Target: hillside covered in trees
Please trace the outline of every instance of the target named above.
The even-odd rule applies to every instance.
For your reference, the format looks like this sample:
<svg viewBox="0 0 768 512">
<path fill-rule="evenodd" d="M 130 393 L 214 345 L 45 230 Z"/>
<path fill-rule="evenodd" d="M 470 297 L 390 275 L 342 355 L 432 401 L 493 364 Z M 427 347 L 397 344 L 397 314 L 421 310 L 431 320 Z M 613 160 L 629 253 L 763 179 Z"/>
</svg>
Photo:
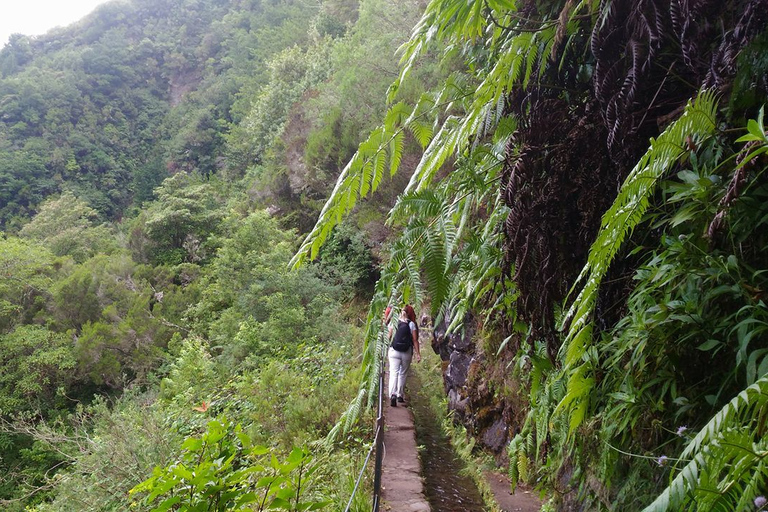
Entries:
<svg viewBox="0 0 768 512">
<path fill-rule="evenodd" d="M 376 280 L 375 265 L 387 230 L 375 204 L 336 234 L 318 263 L 297 272 L 288 269 L 301 230 L 312 223 L 342 166 L 385 110 L 385 91 L 398 70 L 394 53 L 420 15 L 416 2 L 166 1 L 107 2 L 77 24 L 33 38 L 15 34 L 0 52 L 0 384 L 0 507 L 4 510 L 124 510 L 131 506 L 149 510 L 148 491 L 128 492 L 152 475 L 153 468 L 184 464 L 207 484 L 228 475 L 226 467 L 217 476 L 210 465 L 225 453 L 237 454 L 228 470 L 274 455 L 291 479 L 309 462 L 306 447 L 324 438 L 355 391 L 360 336 L 356 322 Z M 318 486 L 288 479 L 269 486 L 267 505 L 299 488 L 313 504 L 337 504 L 347 499 L 361 444 L 368 442 L 364 432 L 349 435 L 343 446 L 312 448 Z M 218 498 L 223 506 L 247 502 L 219 490 L 217 498 L 203 491 L 190 499 L 198 507 Z M 184 439 L 206 439 L 195 451 Z M 231 481 L 231 489 L 244 489 L 247 483 Z M 393 198 L 399 183 L 388 183 Z"/>
<path fill-rule="evenodd" d="M 78 23 L 33 39 L 16 34 L 0 52 L 0 476 L 0 505 L 8 510 L 203 510 L 343 508 L 371 434 L 366 417 L 380 362 L 382 313 L 387 305 L 410 302 L 432 315 L 434 349 L 444 361 L 447 402 L 455 420 L 508 470 L 511 481 L 541 489 L 550 510 L 762 510 L 767 504 L 768 322 L 766 269 L 768 164 L 764 106 L 768 99 L 768 2 L 764 0 L 539 0 L 325 1 L 259 0 L 129 0 L 109 2 Z M 364 495 L 353 509 L 368 510 Z"/>
</svg>

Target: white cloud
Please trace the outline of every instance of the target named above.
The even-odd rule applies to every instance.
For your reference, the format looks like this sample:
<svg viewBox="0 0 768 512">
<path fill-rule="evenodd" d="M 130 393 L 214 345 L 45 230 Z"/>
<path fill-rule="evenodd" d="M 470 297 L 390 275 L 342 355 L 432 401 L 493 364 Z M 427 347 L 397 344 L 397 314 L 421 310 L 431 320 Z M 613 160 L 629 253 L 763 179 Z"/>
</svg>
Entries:
<svg viewBox="0 0 768 512">
<path fill-rule="evenodd" d="M 5 45 L 10 35 L 14 33 L 21 33 L 25 35 L 40 35 L 55 27 L 65 26 L 77 21 L 93 11 L 96 6 L 108 0 L 0 0 L 0 46 Z"/>
</svg>

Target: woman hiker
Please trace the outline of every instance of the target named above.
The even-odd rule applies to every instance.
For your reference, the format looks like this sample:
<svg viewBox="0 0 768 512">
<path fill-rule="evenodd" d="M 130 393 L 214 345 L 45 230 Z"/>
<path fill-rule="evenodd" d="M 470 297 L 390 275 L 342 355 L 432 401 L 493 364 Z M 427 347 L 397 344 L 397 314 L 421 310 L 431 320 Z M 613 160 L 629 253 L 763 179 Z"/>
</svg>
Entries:
<svg viewBox="0 0 768 512">
<path fill-rule="evenodd" d="M 415 323 L 415 313 L 411 305 L 406 305 L 403 309 L 399 318 L 397 326 L 392 337 L 392 328 L 390 328 L 391 345 L 388 351 L 388 356 L 390 373 L 389 378 L 389 387 L 390 403 L 392 407 L 396 407 L 397 402 L 404 402 L 404 391 L 407 374 L 414 352 L 418 363 L 421 359 L 418 335 L 418 329 Z"/>
</svg>

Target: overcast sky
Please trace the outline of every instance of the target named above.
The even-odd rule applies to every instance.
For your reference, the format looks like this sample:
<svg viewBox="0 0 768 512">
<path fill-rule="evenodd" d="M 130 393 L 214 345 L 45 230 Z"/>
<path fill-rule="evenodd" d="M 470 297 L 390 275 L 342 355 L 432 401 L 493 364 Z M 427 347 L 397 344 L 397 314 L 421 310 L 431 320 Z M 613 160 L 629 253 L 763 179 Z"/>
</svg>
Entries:
<svg viewBox="0 0 768 512">
<path fill-rule="evenodd" d="M 11 34 L 20 33 L 27 35 L 40 35 L 55 27 L 68 25 L 82 18 L 91 12 L 98 5 L 106 2 L 108 0 L 0 0 L 0 47 L 4 46 Z"/>
</svg>

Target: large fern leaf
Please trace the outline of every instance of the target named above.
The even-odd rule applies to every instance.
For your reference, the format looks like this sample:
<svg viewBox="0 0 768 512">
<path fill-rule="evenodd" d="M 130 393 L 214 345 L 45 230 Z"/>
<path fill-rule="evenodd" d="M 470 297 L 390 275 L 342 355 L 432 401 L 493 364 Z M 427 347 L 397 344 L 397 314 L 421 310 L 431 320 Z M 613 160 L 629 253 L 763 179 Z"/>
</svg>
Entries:
<svg viewBox="0 0 768 512">
<path fill-rule="evenodd" d="M 716 414 L 689 443 L 681 455 L 682 459 L 691 459 L 657 498 L 645 508 L 643 512 L 659 512 L 683 510 L 686 502 L 694 496 L 700 510 L 740 510 L 756 496 L 767 476 L 767 469 L 764 461 L 768 453 L 766 441 L 756 428 L 755 420 L 768 402 L 768 374 L 737 395 Z"/>
<path fill-rule="evenodd" d="M 570 321 L 570 326 L 561 351 L 567 373 L 573 375 L 578 367 L 591 364 L 588 360 L 588 349 L 592 344 L 592 315 L 600 285 L 622 244 L 640 222 L 647 209 L 658 182 L 676 163 L 688 153 L 686 140 L 690 139 L 698 143 L 703 139 L 711 136 L 715 132 L 717 102 L 714 92 L 704 91 L 694 100 L 689 102 L 681 117 L 673 123 L 656 139 L 651 141 L 651 145 L 624 182 L 614 203 L 603 216 L 599 233 L 589 252 L 588 259 L 574 286 L 583 283 L 582 288 L 566 316 L 566 321 Z M 557 408 L 570 410 L 578 416 L 571 423 L 572 431 L 580 424 L 579 417 L 583 417 L 593 387 L 585 384 L 583 369 L 578 371 L 579 379 L 569 379 L 576 387 L 569 385 L 568 404 L 563 403 Z"/>
</svg>

